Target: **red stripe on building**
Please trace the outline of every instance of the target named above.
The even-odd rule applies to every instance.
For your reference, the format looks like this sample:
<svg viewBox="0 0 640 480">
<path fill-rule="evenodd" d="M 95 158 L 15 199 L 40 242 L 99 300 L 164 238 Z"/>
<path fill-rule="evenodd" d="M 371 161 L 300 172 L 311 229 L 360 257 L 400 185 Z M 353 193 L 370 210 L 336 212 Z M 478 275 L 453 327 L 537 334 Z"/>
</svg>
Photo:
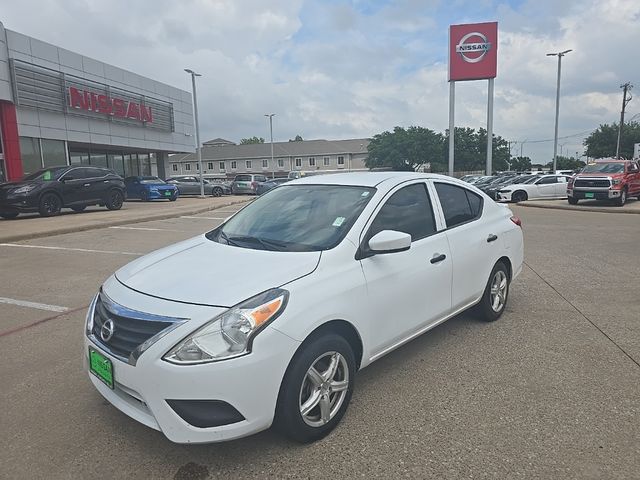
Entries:
<svg viewBox="0 0 640 480">
<path fill-rule="evenodd" d="M 14 104 L 0 101 L 0 127 L 2 130 L 3 150 L 7 181 L 13 181 L 21 179 L 23 175 L 23 171 L 21 159 L 17 120 L 16 113 L 16 109 Z"/>
</svg>

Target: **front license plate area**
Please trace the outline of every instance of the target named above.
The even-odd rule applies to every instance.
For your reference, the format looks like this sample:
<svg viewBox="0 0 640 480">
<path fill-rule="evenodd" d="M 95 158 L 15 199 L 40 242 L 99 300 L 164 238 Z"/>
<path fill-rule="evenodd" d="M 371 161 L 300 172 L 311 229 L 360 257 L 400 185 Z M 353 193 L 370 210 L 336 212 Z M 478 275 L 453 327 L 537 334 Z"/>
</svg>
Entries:
<svg viewBox="0 0 640 480">
<path fill-rule="evenodd" d="M 588 192 L 590 193 L 585 193 L 585 198 L 595 198 L 595 195 L 596 194 Z"/>
<path fill-rule="evenodd" d="M 114 378 L 113 365 L 110 359 L 106 357 L 99 352 L 90 347 L 89 348 L 89 364 L 90 372 L 97 377 L 110 388 L 114 389 Z"/>
<path fill-rule="evenodd" d="M 166 196 L 171 196 L 172 194 L 172 192 L 170 191 L 165 191 L 164 194 Z"/>
</svg>

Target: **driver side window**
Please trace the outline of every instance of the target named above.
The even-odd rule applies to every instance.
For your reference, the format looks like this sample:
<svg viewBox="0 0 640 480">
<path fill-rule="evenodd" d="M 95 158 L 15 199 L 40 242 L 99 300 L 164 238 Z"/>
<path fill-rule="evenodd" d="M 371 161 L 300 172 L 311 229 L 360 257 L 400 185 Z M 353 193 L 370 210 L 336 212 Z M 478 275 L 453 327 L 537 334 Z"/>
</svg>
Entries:
<svg viewBox="0 0 640 480">
<path fill-rule="evenodd" d="M 424 183 L 418 183 L 404 187 L 393 194 L 379 211 L 369 230 L 367 241 L 382 230 L 392 230 L 410 234 L 413 241 L 424 238 L 436 232 L 436 227 L 431 202 Z"/>
</svg>

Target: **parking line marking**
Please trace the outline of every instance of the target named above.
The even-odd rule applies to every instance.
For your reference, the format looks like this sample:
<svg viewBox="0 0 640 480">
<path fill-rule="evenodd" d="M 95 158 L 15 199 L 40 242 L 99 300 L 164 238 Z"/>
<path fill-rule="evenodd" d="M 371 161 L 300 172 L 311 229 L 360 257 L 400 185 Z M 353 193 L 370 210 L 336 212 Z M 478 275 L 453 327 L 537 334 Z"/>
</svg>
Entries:
<svg viewBox="0 0 640 480">
<path fill-rule="evenodd" d="M 0 303 L 8 304 L 25 307 L 61 313 L 66 312 L 69 310 L 67 307 L 59 306 L 27 301 L 8 298 L 0 297 Z"/>
<path fill-rule="evenodd" d="M 199 219 L 218 220 L 227 220 L 225 219 L 229 217 L 209 217 L 191 216 L 181 216 L 180 218 L 195 219 Z"/>
<path fill-rule="evenodd" d="M 0 246 L 13 247 L 29 248 L 44 249 L 54 250 L 69 251 L 74 251 L 90 253 L 100 253 L 117 254 L 135 256 L 141 256 L 145 254 L 141 253 L 132 252 L 114 251 L 110 251 L 89 249 L 66 247 L 45 246 L 37 245 L 31 245 L 8 243 L 0 243 Z"/>
<path fill-rule="evenodd" d="M 183 232 L 183 230 L 171 229 L 152 228 L 148 227 L 137 227 L 117 226 L 111 226 L 110 229 L 136 230 L 147 231 L 166 231 L 179 232 Z"/>
</svg>

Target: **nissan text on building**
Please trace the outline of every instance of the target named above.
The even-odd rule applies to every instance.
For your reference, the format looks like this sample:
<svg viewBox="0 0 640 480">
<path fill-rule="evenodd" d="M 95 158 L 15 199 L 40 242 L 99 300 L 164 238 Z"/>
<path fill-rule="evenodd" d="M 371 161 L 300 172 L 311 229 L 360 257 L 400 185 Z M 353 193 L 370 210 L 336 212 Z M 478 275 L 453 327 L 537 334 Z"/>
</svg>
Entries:
<svg viewBox="0 0 640 480">
<path fill-rule="evenodd" d="M 16 180 L 43 167 L 72 164 L 87 164 L 111 168 L 122 176 L 139 175 L 157 175 L 165 178 L 165 161 L 170 153 L 188 153 L 194 151 L 192 98 L 191 93 L 4 28 L 0 22 L 0 181 Z"/>
</svg>

